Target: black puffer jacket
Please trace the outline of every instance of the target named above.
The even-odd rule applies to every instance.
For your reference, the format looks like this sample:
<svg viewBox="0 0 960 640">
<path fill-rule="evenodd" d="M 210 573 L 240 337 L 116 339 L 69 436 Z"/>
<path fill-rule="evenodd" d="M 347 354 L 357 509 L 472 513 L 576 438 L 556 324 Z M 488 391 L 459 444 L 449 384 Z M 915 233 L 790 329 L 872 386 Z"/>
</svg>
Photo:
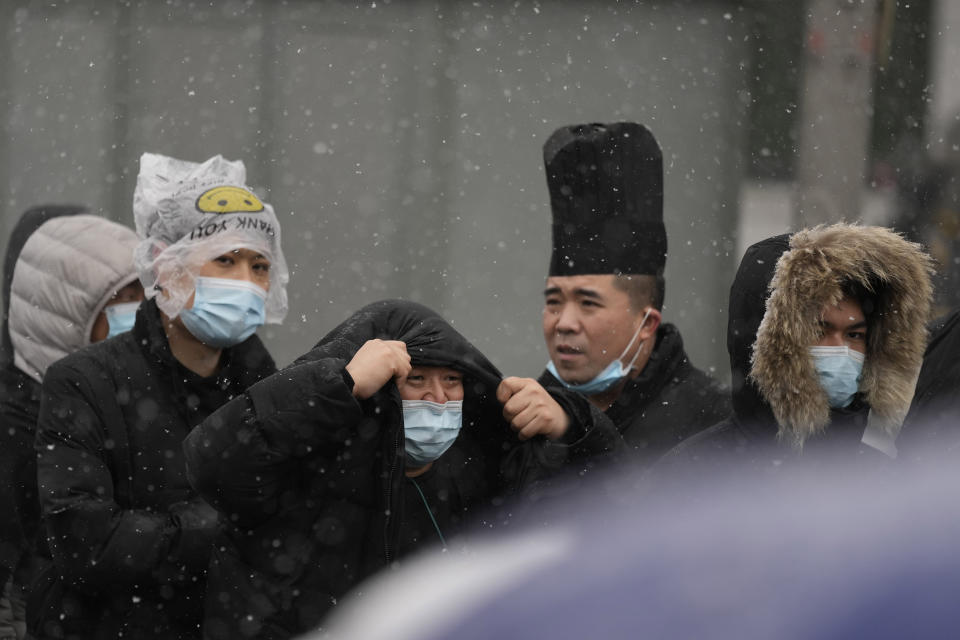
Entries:
<svg viewBox="0 0 960 640">
<path fill-rule="evenodd" d="M 62 216 L 86 213 L 85 207 L 69 205 L 49 205 L 30 209 L 25 212 L 11 233 L 4 261 L 3 284 L 3 327 L 0 336 L 0 426 L 0 499 L 0 513 L 8 515 L 0 520 L 0 585 L 5 584 L 11 573 L 30 551 L 36 537 L 39 517 L 39 506 L 36 494 L 36 458 L 33 446 L 40 403 L 40 384 L 16 367 L 8 323 L 11 285 L 15 266 L 25 243 L 32 234 L 48 220 Z M 27 586 L 34 568 L 32 561 L 29 566 L 21 566 L 18 572 L 18 581 Z"/>
<path fill-rule="evenodd" d="M 40 384 L 12 365 L 0 369 L 0 425 L 0 472 L 2 476 L 0 487 L 0 507 L 5 515 L 0 526 L 0 583 L 4 585 L 25 554 L 29 552 L 38 531 L 39 509 L 36 492 L 36 457 L 33 446 L 40 403 Z"/>
<path fill-rule="evenodd" d="M 921 463 L 927 460 L 941 458 L 955 460 L 960 453 L 960 356 L 960 308 L 937 323 L 933 330 L 923 361 L 911 407 L 897 442 L 902 457 L 910 463 Z"/>
<path fill-rule="evenodd" d="M 287 638 L 318 626 L 330 608 L 366 577 L 399 558 L 405 525 L 425 514 L 416 489 L 405 476 L 403 423 L 399 391 L 391 381 L 368 400 L 355 400 L 345 366 L 367 339 L 403 340 L 415 365 L 452 367 L 464 374 L 463 428 L 453 446 L 433 465 L 431 478 L 417 480 L 444 536 L 456 533 L 467 517 L 488 507 L 493 499 L 530 476 L 531 466 L 558 464 L 557 449 L 580 461 L 617 446 L 619 438 L 608 421 L 606 431 L 592 426 L 593 412 L 583 397 L 562 393 L 555 397 L 572 418 L 565 445 L 534 439 L 521 446 L 504 421 L 495 394 L 501 373 L 478 351 L 438 315 L 421 305 L 402 301 L 385 301 L 366 306 L 326 336 L 315 348 L 288 368 L 252 387 L 197 427 L 184 444 L 191 479 L 198 491 L 221 511 L 221 526 L 211 566 L 203 635 L 208 638 Z M 428 526 L 425 538 L 408 549 L 434 541 Z"/>
<path fill-rule="evenodd" d="M 616 401 L 604 412 L 620 432 L 627 446 L 636 454 L 628 459 L 632 465 L 646 468 L 665 453 L 685 439 L 715 424 L 730 414 L 730 395 L 728 389 L 705 373 L 693 366 L 685 352 L 679 331 L 673 324 L 662 324 L 657 331 L 656 345 L 641 374 L 636 378 L 628 381 Z M 539 379 L 544 386 L 556 387 L 561 384 L 546 370 Z"/>
<path fill-rule="evenodd" d="M 277 369 L 257 336 L 223 352 L 220 373 L 204 380 L 183 367 L 172 355 L 155 301 L 142 303 L 132 331 L 76 352 L 50 367 L 43 381 L 43 396 L 36 441 L 40 500 L 56 571 L 45 591 L 36 593 L 28 613 L 39 637 L 114 638 L 198 638 L 205 579 L 217 515 L 188 484 L 181 444 L 191 429 L 226 401 Z"/>
<path fill-rule="evenodd" d="M 838 224 L 770 238 L 753 245 L 746 252 L 731 288 L 727 343 L 733 380 L 733 413 L 730 418 L 688 440 L 669 453 L 658 466 L 657 473 L 694 467 L 709 474 L 716 465 L 772 470 L 783 468 L 786 461 L 807 465 L 838 459 L 848 462 L 859 458 L 869 465 L 883 463 L 886 446 L 870 436 L 890 439 L 906 413 L 926 338 L 925 324 L 931 301 L 930 260 L 918 247 L 885 228 Z M 841 299 L 843 282 L 856 282 L 875 293 L 876 308 L 868 318 L 868 342 L 860 390 L 851 406 L 842 410 L 831 409 L 807 349 L 819 339 L 821 309 Z"/>
</svg>

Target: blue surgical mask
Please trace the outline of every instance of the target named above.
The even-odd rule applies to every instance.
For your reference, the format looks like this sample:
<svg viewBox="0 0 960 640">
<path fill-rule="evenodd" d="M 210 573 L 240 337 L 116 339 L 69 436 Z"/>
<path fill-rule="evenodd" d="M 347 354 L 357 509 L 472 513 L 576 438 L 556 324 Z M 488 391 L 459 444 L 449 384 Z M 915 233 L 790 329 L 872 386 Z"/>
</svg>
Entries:
<svg viewBox="0 0 960 640">
<path fill-rule="evenodd" d="M 566 388 L 588 396 L 604 392 L 629 375 L 642 350 L 643 340 L 639 342 L 636 354 L 625 368 L 621 362 L 637 338 L 651 312 L 648 308 L 639 326 L 621 355 L 610 363 L 592 379 L 584 383 L 576 384 L 567 382 L 561 377 L 552 360 L 549 361 L 546 368 Z"/>
<path fill-rule="evenodd" d="M 809 350 L 819 377 L 820 383 L 827 395 L 830 408 L 844 408 L 850 405 L 859 388 L 865 355 L 846 346 L 812 346 Z"/>
<path fill-rule="evenodd" d="M 131 330 L 135 324 L 136 312 L 141 302 L 137 302 L 123 303 L 107 306 L 104 310 L 108 323 L 109 329 L 107 337 L 108 339 L 120 334 Z"/>
<path fill-rule="evenodd" d="M 441 404 L 422 400 L 413 401 L 403 400 L 402 405 L 406 456 L 410 466 L 423 466 L 438 459 L 456 440 L 462 425 L 462 401 L 452 401 Z"/>
<path fill-rule="evenodd" d="M 250 337 L 265 321 L 265 302 L 268 294 L 264 289 L 246 280 L 206 277 L 197 277 L 193 308 L 181 310 L 180 317 L 191 334 L 205 344 L 219 348 L 231 347 Z"/>
</svg>

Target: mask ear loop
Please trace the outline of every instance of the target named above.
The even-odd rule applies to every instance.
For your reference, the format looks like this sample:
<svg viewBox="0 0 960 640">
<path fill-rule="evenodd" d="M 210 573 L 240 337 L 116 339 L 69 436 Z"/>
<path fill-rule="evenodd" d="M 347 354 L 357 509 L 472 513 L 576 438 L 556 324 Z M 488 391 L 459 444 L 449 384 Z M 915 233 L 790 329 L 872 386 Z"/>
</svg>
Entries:
<svg viewBox="0 0 960 640">
<path fill-rule="evenodd" d="M 621 355 L 618 360 L 622 361 L 622 358 L 627 354 L 634 342 L 639 336 L 639 334 L 643 328 L 652 310 L 649 306 L 640 325 L 635 332 L 633 336 Z M 637 351 L 636 353 L 628 365 L 623 370 L 624 372 L 628 372 L 632 370 L 636 361 L 640 354 L 643 343 L 643 340 L 639 340 Z"/>
</svg>

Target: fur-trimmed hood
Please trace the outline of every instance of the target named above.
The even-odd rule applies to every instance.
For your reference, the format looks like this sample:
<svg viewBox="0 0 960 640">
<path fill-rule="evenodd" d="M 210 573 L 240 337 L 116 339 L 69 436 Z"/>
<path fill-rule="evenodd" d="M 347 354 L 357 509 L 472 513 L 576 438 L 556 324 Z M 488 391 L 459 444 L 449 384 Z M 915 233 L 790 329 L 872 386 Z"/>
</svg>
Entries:
<svg viewBox="0 0 960 640">
<path fill-rule="evenodd" d="M 777 437 L 799 448 L 807 438 L 824 430 L 830 422 L 830 406 L 807 348 L 819 339 L 822 308 L 841 301 L 844 283 L 857 283 L 875 296 L 876 307 L 868 319 L 868 341 L 860 391 L 871 410 L 871 422 L 893 436 L 907 413 L 925 347 L 932 294 L 932 261 L 919 246 L 886 228 L 834 223 L 764 240 L 747 250 L 732 288 L 728 345 L 733 373 L 735 414 L 742 423 L 777 424 Z"/>
</svg>

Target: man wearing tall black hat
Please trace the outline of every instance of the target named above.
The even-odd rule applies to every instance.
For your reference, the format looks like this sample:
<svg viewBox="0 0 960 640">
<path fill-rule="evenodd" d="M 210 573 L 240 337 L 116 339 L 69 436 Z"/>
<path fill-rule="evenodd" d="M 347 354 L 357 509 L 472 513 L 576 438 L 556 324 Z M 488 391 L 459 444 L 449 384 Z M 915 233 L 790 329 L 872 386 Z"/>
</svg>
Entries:
<svg viewBox="0 0 960 640">
<path fill-rule="evenodd" d="M 543 329 L 551 361 L 539 381 L 545 386 L 561 385 L 582 392 L 614 422 L 628 445 L 637 451 L 640 464 L 650 464 L 677 443 L 725 418 L 731 409 L 728 390 L 689 362 L 677 327 L 661 322 L 665 285 L 666 232 L 663 222 L 662 158 L 660 148 L 650 131 L 637 123 L 568 125 L 555 131 L 544 146 L 544 160 L 553 216 L 551 265 L 546 285 Z"/>
</svg>

